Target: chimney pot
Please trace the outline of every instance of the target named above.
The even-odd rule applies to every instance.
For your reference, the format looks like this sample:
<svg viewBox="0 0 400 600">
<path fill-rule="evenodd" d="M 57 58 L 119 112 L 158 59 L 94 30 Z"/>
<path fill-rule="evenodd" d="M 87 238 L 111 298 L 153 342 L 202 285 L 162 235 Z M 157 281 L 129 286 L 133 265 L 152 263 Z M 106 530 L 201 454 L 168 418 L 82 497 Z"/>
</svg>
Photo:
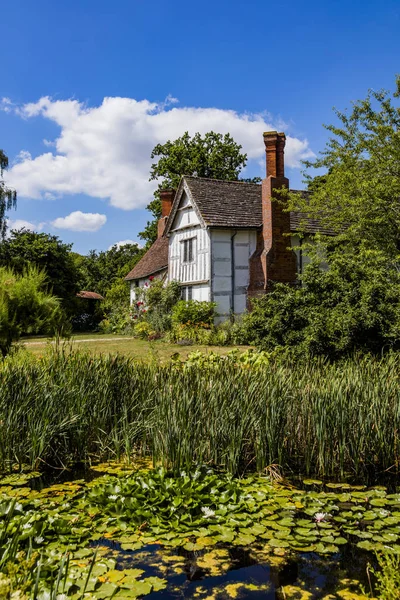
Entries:
<svg viewBox="0 0 400 600">
<path fill-rule="evenodd" d="M 283 132 L 271 131 L 264 133 L 264 142 L 266 150 L 266 163 L 267 177 L 281 178 L 285 177 L 284 166 L 284 152 L 286 137 Z"/>
<path fill-rule="evenodd" d="M 176 191 L 175 189 L 165 189 L 160 191 L 160 196 L 162 212 L 162 218 L 168 217 L 171 211 L 173 202 L 175 197 Z"/>
</svg>

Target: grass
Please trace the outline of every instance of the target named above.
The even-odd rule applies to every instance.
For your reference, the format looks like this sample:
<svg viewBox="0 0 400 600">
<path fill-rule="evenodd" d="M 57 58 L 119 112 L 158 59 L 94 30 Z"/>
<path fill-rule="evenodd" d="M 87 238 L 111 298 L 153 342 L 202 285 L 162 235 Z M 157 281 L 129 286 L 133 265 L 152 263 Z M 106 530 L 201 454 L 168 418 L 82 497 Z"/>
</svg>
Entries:
<svg viewBox="0 0 400 600">
<path fill-rule="evenodd" d="M 14 464 L 36 467 L 54 466 L 59 467 L 93 460 L 115 458 L 141 453 L 176 469 L 190 469 L 194 463 L 218 465 L 235 474 L 251 469 L 261 471 L 271 464 L 279 464 L 283 469 L 331 477 L 349 473 L 358 477 L 368 473 L 398 472 L 400 456 L 399 440 L 400 422 L 400 355 L 395 354 L 381 360 L 364 358 L 347 360 L 330 366 L 321 361 L 289 365 L 275 360 L 266 365 L 252 366 L 233 357 L 223 360 L 200 358 L 187 364 L 161 363 L 157 361 L 133 361 L 126 356 L 62 350 L 47 353 L 40 361 L 24 352 L 0 363 L 0 471 L 7 471 Z"/>
<path fill-rule="evenodd" d="M 147 360 L 151 360 L 156 357 L 163 361 L 170 359 L 172 355 L 178 352 L 184 360 L 191 353 L 195 351 L 200 351 L 204 353 L 208 353 L 213 352 L 217 354 L 225 355 L 233 348 L 220 346 L 205 346 L 193 345 L 183 346 L 167 343 L 160 340 L 151 342 L 121 335 L 96 333 L 74 335 L 70 340 L 66 340 L 62 343 L 67 349 L 76 347 L 83 348 L 95 356 L 104 353 L 112 354 L 119 353 L 135 359 Z M 49 346 L 55 342 L 51 339 L 40 337 L 33 337 L 29 338 L 24 338 L 20 341 L 28 351 L 36 356 L 43 356 Z M 238 347 L 244 349 L 247 347 Z"/>
</svg>

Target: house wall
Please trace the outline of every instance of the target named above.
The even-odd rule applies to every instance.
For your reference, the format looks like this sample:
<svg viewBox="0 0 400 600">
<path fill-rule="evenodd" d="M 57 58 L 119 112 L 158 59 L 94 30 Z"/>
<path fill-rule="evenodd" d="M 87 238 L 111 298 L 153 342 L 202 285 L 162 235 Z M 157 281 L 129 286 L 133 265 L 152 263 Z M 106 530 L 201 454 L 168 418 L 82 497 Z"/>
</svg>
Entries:
<svg viewBox="0 0 400 600">
<path fill-rule="evenodd" d="M 247 309 L 247 290 L 249 283 L 249 260 L 256 248 L 256 230 L 242 230 L 214 229 L 211 232 L 211 297 L 217 304 L 218 322 L 225 320 L 233 313 L 241 314 Z"/>
<path fill-rule="evenodd" d="M 137 280 L 130 281 L 130 305 L 137 301 L 136 292 L 137 287 L 141 288 L 149 286 L 151 282 L 157 279 L 164 279 L 167 273 L 166 269 L 152 276 L 151 280 L 149 277 Z"/>
<path fill-rule="evenodd" d="M 188 197 L 184 193 L 182 199 L 171 229 L 169 243 L 169 272 L 168 277 L 170 281 L 174 280 L 186 284 L 193 286 L 193 290 L 192 299 L 210 301 L 210 236 L 209 231 L 201 226 L 198 216 L 191 205 Z M 193 239 L 193 261 L 185 263 L 183 260 L 183 241 L 191 238 Z"/>
<path fill-rule="evenodd" d="M 295 235 L 291 237 L 291 245 L 294 252 L 296 256 L 296 270 L 299 275 L 303 273 L 305 268 L 310 262 L 310 257 L 301 248 L 306 245 L 313 244 L 314 240 L 312 235 L 304 235 L 302 239 L 300 236 Z M 320 266 L 322 270 L 328 270 L 328 264 L 323 260 Z"/>
</svg>

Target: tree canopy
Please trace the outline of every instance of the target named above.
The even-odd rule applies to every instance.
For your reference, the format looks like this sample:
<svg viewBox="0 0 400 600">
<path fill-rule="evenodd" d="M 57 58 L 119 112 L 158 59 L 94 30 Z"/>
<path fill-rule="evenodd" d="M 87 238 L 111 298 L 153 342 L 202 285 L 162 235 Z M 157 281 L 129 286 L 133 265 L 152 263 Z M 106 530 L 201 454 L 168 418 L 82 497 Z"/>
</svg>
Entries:
<svg viewBox="0 0 400 600">
<path fill-rule="evenodd" d="M 5 237 L 6 229 L 6 211 L 7 211 L 16 206 L 17 195 L 15 191 L 8 188 L 5 184 L 3 177 L 3 173 L 8 167 L 8 158 L 0 148 L 0 240 Z"/>
<path fill-rule="evenodd" d="M 157 144 L 150 155 L 152 159 L 157 158 L 157 162 L 152 163 L 150 174 L 150 181 L 155 180 L 159 182 L 154 199 L 147 207 L 155 219 L 147 223 L 144 231 L 139 234 L 142 239 L 149 243 L 154 242 L 157 236 L 157 222 L 161 215 L 161 204 L 159 198 L 160 189 L 177 188 L 182 175 L 228 180 L 238 180 L 240 173 L 247 163 L 247 154 L 241 152 L 242 146 L 236 143 L 230 134 L 222 134 L 211 131 L 202 136 L 198 132 L 192 137 L 187 132 L 179 138 L 173 141 L 168 140 L 165 144 Z M 258 182 L 261 178 L 256 178 L 251 181 Z"/>
<path fill-rule="evenodd" d="M 81 277 L 81 288 L 96 292 L 104 296 L 106 296 L 111 287 L 125 277 L 138 261 L 142 254 L 141 250 L 137 244 L 126 244 L 121 246 L 115 245 L 107 251 L 99 251 L 91 250 L 87 256 L 75 255 L 75 262 L 79 269 Z M 124 281 L 123 286 L 119 285 L 119 289 L 125 289 L 127 301 L 129 297 L 129 288 Z"/>
<path fill-rule="evenodd" d="M 14 273 L 22 275 L 28 266 L 33 265 L 45 272 L 48 288 L 56 297 L 60 298 L 62 306 L 69 316 L 74 312 L 76 294 L 80 289 L 80 275 L 72 256 L 71 249 L 72 245 L 63 243 L 57 236 L 44 233 L 38 233 L 23 229 L 21 230 L 12 230 L 10 234 L 0 245 L 0 265 L 12 269 Z"/>
</svg>

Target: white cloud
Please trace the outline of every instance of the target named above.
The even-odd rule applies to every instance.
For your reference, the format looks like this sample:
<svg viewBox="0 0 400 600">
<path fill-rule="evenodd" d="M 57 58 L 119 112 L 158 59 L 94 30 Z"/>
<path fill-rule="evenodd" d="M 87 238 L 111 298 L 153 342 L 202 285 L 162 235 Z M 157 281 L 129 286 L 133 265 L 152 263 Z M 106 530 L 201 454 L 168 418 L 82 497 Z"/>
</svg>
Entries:
<svg viewBox="0 0 400 600">
<path fill-rule="evenodd" d="M 17 219 L 13 220 L 11 219 L 7 219 L 7 226 L 9 231 L 14 230 L 19 230 L 24 229 L 38 232 L 42 230 L 45 224 L 46 223 L 41 223 L 35 224 L 31 222 L 21 219 Z"/>
<path fill-rule="evenodd" d="M 282 128 L 282 121 L 274 121 L 268 113 L 250 114 L 214 108 L 177 107 L 175 98 L 168 96 L 165 102 L 157 104 L 147 100 L 137 101 L 131 98 L 111 97 L 105 98 L 100 106 L 88 107 L 76 100 L 53 100 L 48 97 L 41 98 L 38 102 L 26 104 L 19 108 L 13 107 L 14 112 L 27 119 L 40 116 L 51 121 L 60 127 L 60 135 L 53 141 L 46 140 L 45 145 L 51 149 L 34 158 L 25 151 L 19 154 L 18 161 L 8 172 L 8 184 L 16 189 L 19 195 L 39 199 L 47 195 L 84 194 L 97 198 L 106 199 L 115 207 L 128 210 L 145 206 L 151 198 L 157 183 L 148 181 L 151 162 L 150 154 L 155 145 L 178 137 L 188 130 L 191 135 L 198 131 L 203 134 L 211 130 L 223 133 L 229 132 L 243 147 L 250 160 L 257 164 L 264 161 L 263 130 Z M 299 167 L 301 159 L 313 156 L 307 141 L 288 136 L 286 148 L 286 164 L 290 167 Z M 13 106 L 8 99 L 5 105 L 6 110 Z M 263 176 L 263 166 L 259 172 Z"/>
<path fill-rule="evenodd" d="M 110 250 L 115 246 L 117 246 L 118 249 L 123 246 L 126 245 L 131 244 L 135 244 L 140 248 L 142 248 L 142 245 L 138 242 L 134 240 L 128 239 L 127 240 L 123 240 L 109 246 L 108 250 Z"/>
<path fill-rule="evenodd" d="M 60 217 L 51 222 L 52 226 L 59 229 L 66 229 L 74 231 L 80 231 L 93 232 L 97 231 L 106 223 L 107 219 L 106 215 L 97 213 L 84 213 L 80 211 L 75 211 L 64 217 Z"/>
</svg>

